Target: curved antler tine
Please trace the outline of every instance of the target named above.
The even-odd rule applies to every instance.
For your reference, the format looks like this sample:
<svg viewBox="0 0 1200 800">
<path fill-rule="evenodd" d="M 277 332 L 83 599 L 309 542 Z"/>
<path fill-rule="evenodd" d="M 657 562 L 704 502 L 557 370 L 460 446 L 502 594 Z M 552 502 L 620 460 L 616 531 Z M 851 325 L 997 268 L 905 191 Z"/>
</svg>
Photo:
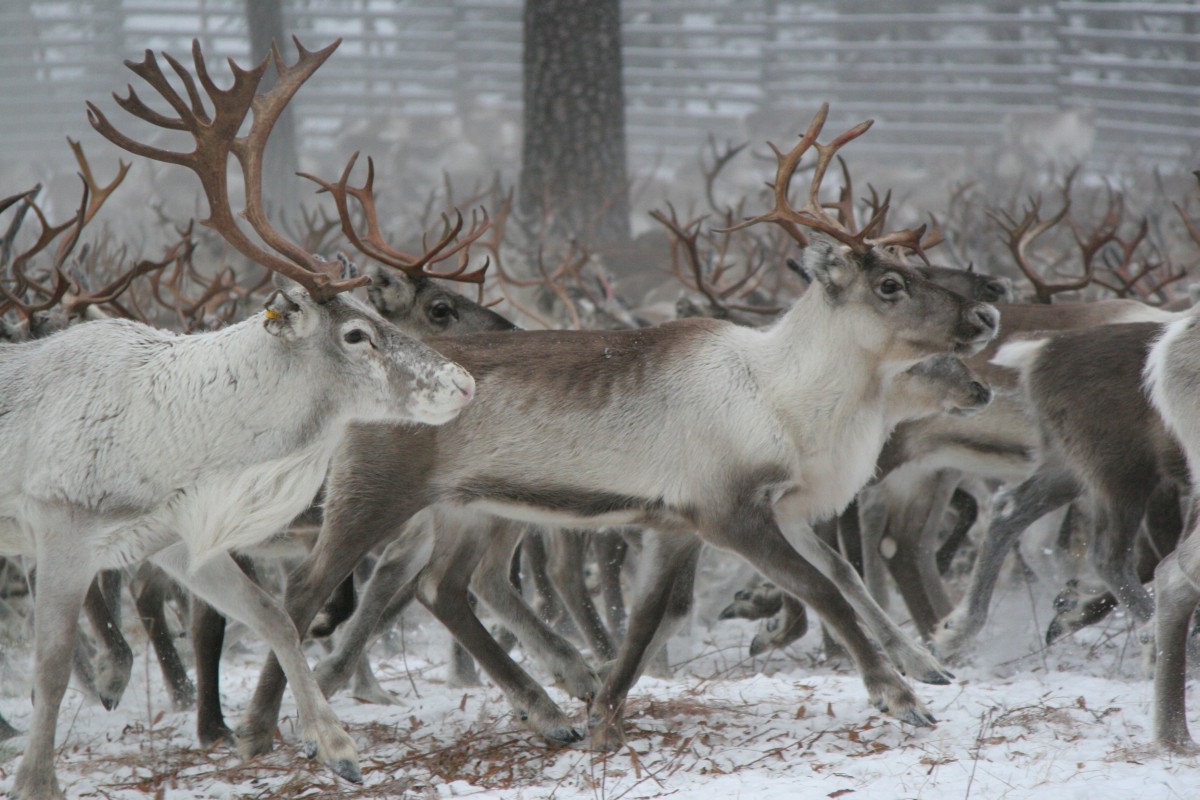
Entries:
<svg viewBox="0 0 1200 800">
<path fill-rule="evenodd" d="M 149 158 L 185 166 L 197 173 L 209 204 L 209 217 L 201 222 L 221 234 L 231 246 L 253 261 L 304 286 L 319 302 L 366 282 L 365 278 L 347 281 L 337 280 L 326 265 L 278 233 L 268 222 L 262 203 L 262 153 L 273 124 L 299 87 L 331 54 L 341 40 L 315 53 L 301 49 L 297 63 L 281 67 L 279 77 L 272 89 L 260 95 L 257 91 L 271 58 L 247 70 L 230 61 L 233 83 L 225 90 L 215 85 L 197 39 L 191 46 L 196 80 L 189 79 L 186 69 L 176 60 L 163 54 L 174 71 L 182 78 L 188 97 L 187 102 L 168 82 L 152 52 L 147 51 L 142 63 L 126 62 L 128 67 L 155 88 L 180 116 L 176 120 L 149 110 L 131 90 L 128 100 L 117 99 L 118 104 L 137 117 L 168 129 L 189 131 L 196 143 L 192 152 L 180 153 L 152 148 L 117 132 L 95 105 L 88 103 L 89 121 L 101 134 L 120 147 Z M 228 190 L 227 162 L 231 153 L 237 160 L 244 176 L 246 200 L 241 215 L 270 250 L 261 246 L 242 229 L 232 208 Z M 210 119 L 194 81 L 203 88 L 214 111 Z M 237 135 L 250 111 L 255 113 L 248 133 L 241 138 Z"/>
<path fill-rule="evenodd" d="M 855 234 L 825 211 L 819 200 L 820 185 L 833 157 L 842 146 L 865 133 L 874 122 L 870 120 L 864 121 L 838 136 L 827 146 L 816 142 L 827 118 L 829 106 L 824 102 L 806 132 L 791 150 L 784 154 L 774 145 L 770 145 L 777 158 L 776 180 L 773 185 L 774 207 L 766 213 L 734 226 L 716 230 L 723 233 L 730 233 L 763 221 L 770 221 L 779 225 L 802 246 L 808 244 L 808 238 L 800 231 L 801 226 L 822 232 L 858 252 L 870 249 L 861 233 Z M 808 204 L 798 210 L 791 206 L 788 197 L 790 182 L 805 152 L 814 146 L 819 154 L 808 194 Z"/>
<path fill-rule="evenodd" d="M 41 185 L 39 184 L 31 189 L 5 198 L 0 200 L 0 213 L 2 213 L 10 207 L 23 199 L 28 198 L 32 199 L 40 189 Z"/>
<path fill-rule="evenodd" d="M 80 177 L 84 184 L 80 206 L 72 221 L 69 235 L 61 241 L 55 253 L 54 266 L 56 270 L 61 267 L 77 242 L 84 224 L 86 212 L 89 207 L 90 185 L 87 179 L 81 173 Z"/>
<path fill-rule="evenodd" d="M 461 211 L 456 209 L 453 224 L 448 215 L 443 214 L 443 232 L 438 241 L 430 248 L 422 238 L 423 255 L 415 256 L 398 250 L 387 244 L 379 225 L 376 204 L 373 192 L 375 173 L 373 159 L 369 157 L 367 175 L 362 187 L 350 186 L 349 179 L 360 153 L 356 152 L 351 157 L 337 182 L 333 183 L 306 173 L 300 175 L 312 181 L 333 196 L 343 232 L 353 247 L 376 261 L 414 276 L 435 277 L 459 282 L 482 283 L 490 263 L 490 258 L 482 268 L 466 272 L 469 261 L 468 247 L 492 226 L 486 209 L 472 212 L 472 226 L 463 239 L 451 245 L 463 231 L 464 221 Z M 364 235 L 355 230 L 349 207 L 349 196 L 357 200 L 362 210 L 367 230 Z M 456 255 L 460 255 L 458 267 L 453 272 L 441 273 L 431 271 L 426 268 Z"/>
<path fill-rule="evenodd" d="M 184 85 L 191 107 L 191 117 L 206 123 L 212 122 L 200 96 L 193 77 L 181 63 L 168 53 L 163 52 L 163 56 Z M 195 39 L 193 45 L 194 49 L 197 44 Z"/>
<path fill-rule="evenodd" d="M 32 318 L 32 315 L 42 311 L 47 311 L 57 305 L 67 293 L 67 289 L 71 287 L 71 283 L 58 267 L 54 267 L 54 287 L 45 301 L 32 305 L 22 302 L 12 295 L 0 283 L 0 291 L 23 318 L 27 320 Z"/>
<path fill-rule="evenodd" d="M 81 171 L 81 177 L 90 190 L 91 198 L 83 215 L 80 227 L 87 225 L 115 190 L 124 180 L 132 164 L 126 162 L 122 159 L 118 159 L 118 172 L 114 179 L 106 186 L 102 186 L 96 181 L 81 144 L 67 136 L 67 141 L 73 152 Z"/>
<path fill-rule="evenodd" d="M 30 199 L 24 200 L 34 212 L 40 223 L 42 230 L 35 244 L 25 251 L 14 258 L 11 268 L 14 273 L 20 276 L 21 280 L 26 281 L 23 274 L 24 265 L 35 255 L 46 247 L 62 233 L 77 222 L 78 214 L 59 226 L 51 226 L 39 206 Z"/>
<path fill-rule="evenodd" d="M 927 266 L 930 262 L 923 248 L 922 237 L 924 236 L 927 226 L 923 223 L 918 227 L 888 234 L 872 241 L 879 246 L 900 246 L 912 250 Z"/>
<path fill-rule="evenodd" d="M 829 165 L 833 157 L 841 147 L 864 134 L 873 124 L 874 120 L 865 120 L 837 137 L 826 146 L 814 141 L 815 146 L 818 152 L 818 158 L 813 178 L 810 187 L 809 204 L 808 208 L 823 217 L 828 217 L 821 208 L 819 200 L 819 190 Z"/>
<path fill-rule="evenodd" d="M 846 228 L 850 233 L 858 233 L 854 210 L 853 191 L 852 179 L 847 164 L 841 156 L 837 154 L 836 159 L 842 173 L 843 185 L 839 193 L 838 202 L 828 203 L 824 206 L 838 211 L 838 222 Z"/>
</svg>

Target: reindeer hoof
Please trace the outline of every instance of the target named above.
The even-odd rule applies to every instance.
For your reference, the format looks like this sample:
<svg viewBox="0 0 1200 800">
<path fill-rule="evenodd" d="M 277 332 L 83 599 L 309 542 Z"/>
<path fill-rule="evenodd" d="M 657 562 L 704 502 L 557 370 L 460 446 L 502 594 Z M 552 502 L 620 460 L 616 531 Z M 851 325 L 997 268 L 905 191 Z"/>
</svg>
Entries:
<svg viewBox="0 0 1200 800">
<path fill-rule="evenodd" d="M 240 757 L 246 760 L 271 752 L 273 746 L 274 729 L 265 731 L 244 727 L 235 732 L 235 739 Z"/>
<path fill-rule="evenodd" d="M 560 727 L 544 732 L 542 735 L 550 744 L 558 746 L 566 746 L 574 744 L 581 741 L 585 738 L 584 734 L 574 727 Z"/>
<path fill-rule="evenodd" d="M 615 752 L 621 749 L 625 742 L 620 722 L 609 722 L 597 721 L 592 724 L 585 747 L 592 752 Z"/>
<path fill-rule="evenodd" d="M 358 765 L 354 760 L 348 759 L 339 759 L 325 764 L 336 774 L 351 783 L 360 784 L 363 782 L 361 771 Z"/>
<path fill-rule="evenodd" d="M 237 745 L 237 739 L 234 733 L 227 725 L 222 722 L 218 725 L 212 725 L 199 728 L 197 732 L 197 736 L 200 746 L 206 748 L 210 748 L 221 743 L 232 745 Z"/>
<path fill-rule="evenodd" d="M 936 718 L 927 710 L 914 707 L 908 709 L 902 714 L 896 717 L 899 721 L 913 725 L 915 727 L 930 727 L 937 723 Z"/>
<path fill-rule="evenodd" d="M 948 685 L 955 679 L 955 675 L 949 671 L 944 669 L 934 671 L 927 671 L 921 674 L 917 674 L 910 676 L 915 680 L 922 683 L 934 685 Z"/>
</svg>

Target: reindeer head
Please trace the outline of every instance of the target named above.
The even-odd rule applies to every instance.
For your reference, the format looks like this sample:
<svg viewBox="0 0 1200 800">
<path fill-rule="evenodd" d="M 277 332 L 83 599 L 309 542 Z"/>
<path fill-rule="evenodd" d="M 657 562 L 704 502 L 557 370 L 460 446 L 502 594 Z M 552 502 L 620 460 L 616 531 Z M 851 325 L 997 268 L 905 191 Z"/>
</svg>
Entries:
<svg viewBox="0 0 1200 800">
<path fill-rule="evenodd" d="M 234 249 L 275 273 L 278 289 L 267 301 L 261 325 L 274 340 L 259 341 L 262 347 L 277 347 L 290 353 L 289 369 L 308 370 L 317 382 L 332 387 L 330 402 L 350 418 L 412 421 L 439 424 L 450 420 L 473 398 L 475 382 L 466 371 L 417 340 L 407 336 L 348 291 L 368 283 L 343 261 L 342 267 L 314 256 L 281 234 L 268 221 L 262 200 L 262 156 L 272 127 L 295 92 L 331 54 L 338 43 L 317 51 L 307 51 L 296 41 L 299 59 L 289 66 L 274 46 L 268 60 L 249 70 L 232 63 L 233 85 L 221 90 L 211 78 L 197 42 L 192 43 L 196 77 L 168 54 L 163 56 L 186 88 L 186 100 L 167 80 L 156 58 L 148 49 L 142 62 L 126 62 L 127 66 L 159 92 L 179 116 L 173 119 L 146 106 L 130 87 L 129 95 L 116 101 L 131 114 L 160 127 L 189 132 L 196 143 L 193 151 L 181 152 L 150 146 L 118 132 L 94 104 L 88 103 L 90 123 L 107 139 L 133 153 L 191 168 L 200 180 L 209 206 L 209 217 L 202 223 L 218 231 Z M 486 228 L 486 223 L 464 242 L 452 244 L 463 226 L 460 215 L 456 226 L 448 222 L 442 239 L 422 256 L 405 259 L 416 270 L 458 251 L 465 265 L 465 247 Z M 227 167 L 230 156 L 235 157 L 245 178 L 245 208 L 240 214 L 234 212 L 228 190 Z M 377 233 L 373 208 L 360 197 L 372 228 L 365 242 L 351 235 L 352 244 L 368 247 L 368 256 L 386 247 Z M 271 59 L 278 77 L 272 89 L 259 94 L 258 87 Z M 351 158 L 340 183 L 329 187 L 344 190 L 355 161 Z M 237 221 L 243 217 L 265 247 L 252 238 Z M 197 77 L 213 109 L 211 115 L 196 84 Z M 238 135 L 249 114 L 253 120 L 246 135 Z M 339 211 L 345 207 L 345 191 L 338 197 Z M 370 177 L 361 191 L 370 194 Z"/>
<path fill-rule="evenodd" d="M 882 248 L 868 248 L 856 252 L 852 247 L 814 236 L 805 251 L 804 267 L 813 277 L 827 304 L 850 316 L 848 326 L 864 345 L 891 361 L 914 362 L 936 353 L 975 354 L 994 338 L 998 330 L 999 314 L 991 305 L 971 300 L 924 277 L 920 271 Z"/>
<path fill-rule="evenodd" d="M 787 154 L 771 145 L 777 157 L 777 174 L 773 186 L 774 208 L 729 230 L 735 230 L 764 220 L 776 223 L 805 248 L 804 268 L 828 308 L 838 310 L 840 329 L 853 337 L 855 345 L 868 350 L 895 367 L 903 369 L 933 354 L 949 352 L 968 355 L 980 351 L 996 334 L 1000 318 L 996 309 L 938 285 L 896 255 L 899 247 L 913 251 L 929 268 L 924 249 L 941 240 L 937 232 L 925 238 L 926 226 L 884 234 L 882 228 L 889 207 L 886 199 L 875 204 L 873 217 L 860 227 L 853 218 L 846 189 L 839 203 L 823 204 L 819 198 L 821 182 L 841 147 L 868 131 L 873 121 L 860 123 L 824 145 L 817 141 L 828 113 L 828 104 L 823 104 L 802 138 Z M 790 182 L 805 153 L 815 148 L 817 158 L 805 205 L 796 210 L 788 198 Z M 802 228 L 822 235 L 810 238 Z M 840 219 L 829 213 L 827 206 L 836 210 Z"/>
<path fill-rule="evenodd" d="M 425 276 L 385 269 L 373 264 L 366 268 L 365 273 L 370 279 L 367 291 L 371 304 L 384 317 L 409 335 L 420 337 L 445 333 L 456 333 L 513 330 L 516 326 L 502 316 L 459 293 L 439 284 L 438 280 Z"/>
</svg>

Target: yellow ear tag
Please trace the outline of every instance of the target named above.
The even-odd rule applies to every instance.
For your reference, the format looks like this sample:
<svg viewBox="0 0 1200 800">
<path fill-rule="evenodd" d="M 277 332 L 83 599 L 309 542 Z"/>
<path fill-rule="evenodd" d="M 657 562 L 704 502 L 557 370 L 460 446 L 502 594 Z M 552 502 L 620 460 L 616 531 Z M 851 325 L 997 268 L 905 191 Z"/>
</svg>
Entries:
<svg viewBox="0 0 1200 800">
<path fill-rule="evenodd" d="M 280 314 L 272 309 L 269 308 L 265 310 L 265 315 L 266 319 L 271 320 L 282 319 L 283 315 Z"/>
</svg>

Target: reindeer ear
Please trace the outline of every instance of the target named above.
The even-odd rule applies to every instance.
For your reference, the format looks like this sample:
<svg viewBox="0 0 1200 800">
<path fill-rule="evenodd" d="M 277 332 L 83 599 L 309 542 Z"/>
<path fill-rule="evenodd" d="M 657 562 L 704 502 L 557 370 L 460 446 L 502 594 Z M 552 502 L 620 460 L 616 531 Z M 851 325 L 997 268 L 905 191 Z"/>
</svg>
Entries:
<svg viewBox="0 0 1200 800">
<path fill-rule="evenodd" d="M 264 304 L 265 312 L 264 326 L 269 333 L 287 340 L 294 340 L 306 334 L 312 327 L 311 321 L 314 316 L 313 303 L 307 292 L 297 284 L 287 279 L 283 279 L 292 286 L 288 288 L 281 287 L 270 295 Z"/>
<path fill-rule="evenodd" d="M 359 276 L 358 269 L 356 264 L 347 255 L 340 251 L 335 255 L 341 267 L 341 280 L 351 280 Z"/>
<path fill-rule="evenodd" d="M 416 288 L 412 280 L 405 274 L 382 268 L 374 264 L 369 264 L 364 271 L 371 281 L 368 287 L 368 296 L 371 303 L 381 314 L 391 317 L 410 315 L 416 300 Z"/>
<path fill-rule="evenodd" d="M 802 263 L 790 257 L 786 259 L 786 266 L 805 281 L 806 283 L 811 285 L 813 278 Z"/>
<path fill-rule="evenodd" d="M 851 284 L 856 274 L 856 268 L 850 259 L 850 247 L 813 236 L 804 252 L 803 267 L 813 279 L 820 283 L 829 295 L 836 296 Z"/>
</svg>

